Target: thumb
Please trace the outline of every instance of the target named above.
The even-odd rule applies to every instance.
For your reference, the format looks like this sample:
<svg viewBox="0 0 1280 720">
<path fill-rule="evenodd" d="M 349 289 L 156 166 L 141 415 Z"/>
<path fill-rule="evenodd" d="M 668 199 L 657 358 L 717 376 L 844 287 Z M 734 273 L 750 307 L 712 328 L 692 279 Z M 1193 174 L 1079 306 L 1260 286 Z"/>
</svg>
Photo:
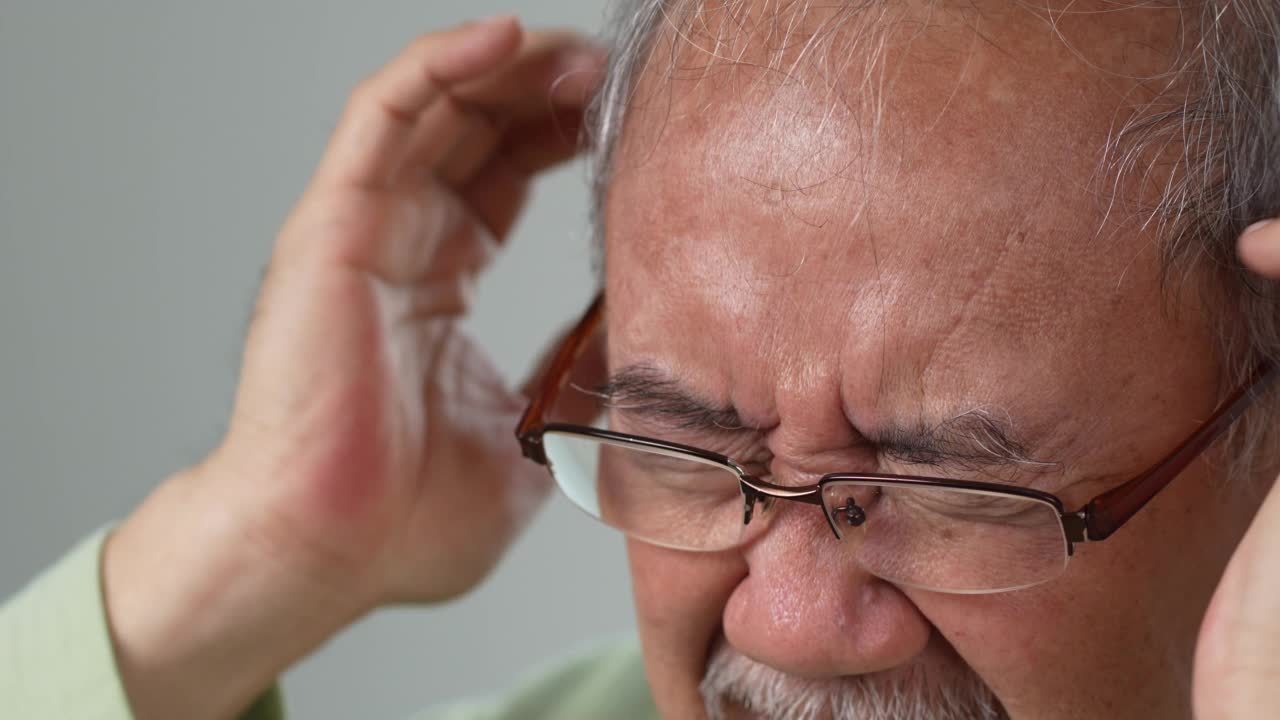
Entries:
<svg viewBox="0 0 1280 720">
<path fill-rule="evenodd" d="M 1253 224 L 1246 229 L 1239 240 L 1237 248 L 1240 257 L 1249 268 L 1262 275 L 1271 278 L 1280 278 L 1280 223 L 1273 218 Z"/>
</svg>

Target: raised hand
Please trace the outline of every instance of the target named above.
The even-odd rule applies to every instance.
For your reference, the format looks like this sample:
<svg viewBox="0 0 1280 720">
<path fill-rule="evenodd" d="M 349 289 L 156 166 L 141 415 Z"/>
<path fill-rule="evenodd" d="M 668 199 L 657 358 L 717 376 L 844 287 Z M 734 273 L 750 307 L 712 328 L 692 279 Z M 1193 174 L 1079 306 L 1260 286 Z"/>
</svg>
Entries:
<svg viewBox="0 0 1280 720">
<path fill-rule="evenodd" d="M 487 571 L 548 489 L 545 472 L 521 459 L 511 434 L 525 400 L 509 390 L 492 365 L 458 327 L 472 281 L 510 229 L 534 174 L 574 153 L 581 106 L 600 54 L 566 34 L 523 35 L 513 20 L 499 20 L 421 39 L 356 90 L 309 190 L 281 234 L 248 343 L 240 390 L 227 441 L 211 461 L 228 483 L 249 482 L 266 528 L 354 580 L 379 593 L 377 600 L 438 600 L 468 589 Z"/>
<path fill-rule="evenodd" d="M 1195 661 L 1193 694 L 1196 720 L 1267 720 L 1280 716 L 1280 483 L 1274 484 L 1241 544 L 1237 547 L 1217 589 L 1202 626 Z M 1252 227 L 1240 240 L 1239 251 L 1242 258 L 1254 271 L 1271 278 L 1280 278 L 1280 221 Z"/>
<path fill-rule="evenodd" d="M 226 438 L 204 463 L 167 481 L 109 540 L 104 561 L 107 604 L 125 684 L 140 718 L 233 714 L 287 665 L 363 612 L 387 602 L 441 600 L 467 590 L 485 576 L 549 489 L 543 470 L 522 460 L 512 433 L 524 403 L 459 327 L 472 281 L 504 239 L 521 208 L 533 175 L 574 155 L 583 106 L 602 60 L 601 52 L 568 33 L 527 33 L 511 18 L 500 18 L 422 37 L 355 90 L 312 182 L 279 235 L 246 345 L 239 389 Z"/>
</svg>

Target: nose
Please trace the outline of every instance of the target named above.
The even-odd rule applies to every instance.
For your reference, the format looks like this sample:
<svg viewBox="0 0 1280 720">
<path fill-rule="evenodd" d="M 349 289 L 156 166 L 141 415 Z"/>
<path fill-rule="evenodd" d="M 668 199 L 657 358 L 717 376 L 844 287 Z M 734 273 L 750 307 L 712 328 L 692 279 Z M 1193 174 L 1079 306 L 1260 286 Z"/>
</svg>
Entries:
<svg viewBox="0 0 1280 720">
<path fill-rule="evenodd" d="M 749 572 L 732 593 L 722 615 L 725 637 L 742 654 L 788 674 L 816 678 L 868 673 L 895 668 L 922 653 L 930 635 L 930 624 L 901 591 L 860 568 L 850 545 L 859 542 L 859 532 L 842 532 L 844 539 L 836 539 L 821 508 L 797 502 L 773 502 L 769 508 L 767 526 L 742 552 Z M 833 516 L 833 521 L 856 527 L 861 508 L 856 498 Z"/>
</svg>

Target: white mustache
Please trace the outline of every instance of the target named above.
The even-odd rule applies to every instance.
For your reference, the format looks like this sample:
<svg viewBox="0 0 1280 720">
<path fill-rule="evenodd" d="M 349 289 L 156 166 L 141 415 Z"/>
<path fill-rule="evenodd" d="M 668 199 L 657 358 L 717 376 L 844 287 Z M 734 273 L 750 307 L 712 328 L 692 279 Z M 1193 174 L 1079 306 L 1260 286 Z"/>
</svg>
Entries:
<svg viewBox="0 0 1280 720">
<path fill-rule="evenodd" d="M 721 638 L 708 663 L 700 688 L 709 720 L 727 720 L 731 706 L 737 705 L 770 720 L 1007 720 L 1008 716 L 990 689 L 971 671 L 949 678 L 929 677 L 922 666 L 915 665 L 890 673 L 849 677 L 827 680 L 814 680 L 792 677 L 741 655 Z"/>
</svg>

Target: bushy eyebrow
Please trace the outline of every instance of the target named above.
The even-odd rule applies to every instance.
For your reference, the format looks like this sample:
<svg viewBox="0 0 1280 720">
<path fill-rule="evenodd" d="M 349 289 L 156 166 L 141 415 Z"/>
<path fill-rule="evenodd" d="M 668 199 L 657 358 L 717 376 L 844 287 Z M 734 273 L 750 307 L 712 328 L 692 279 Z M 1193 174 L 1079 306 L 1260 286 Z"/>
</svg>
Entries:
<svg viewBox="0 0 1280 720">
<path fill-rule="evenodd" d="M 927 466 L 941 466 L 969 470 L 997 467 L 1018 467 L 1024 470 L 1047 470 L 1061 467 L 1062 463 L 1033 457 L 1025 444 L 1017 435 L 1010 421 L 984 409 L 973 409 L 933 424 L 922 422 L 912 425 L 887 425 L 868 438 L 884 455 L 908 464 Z"/>
<path fill-rule="evenodd" d="M 733 431 L 747 429 L 735 408 L 715 404 L 695 394 L 654 367 L 642 364 L 628 366 L 611 374 L 607 382 L 594 391 L 609 408 L 623 411 L 628 414 L 647 418 L 669 426 L 674 430 L 705 430 Z"/>
<path fill-rule="evenodd" d="M 1026 470 L 1045 470 L 1060 467 L 1061 463 L 1035 458 L 1016 434 L 1009 420 L 985 409 L 973 409 L 936 423 L 892 424 L 882 426 L 866 438 L 885 457 L 913 465 L 972 470 L 1000 467 L 1017 467 Z M 751 429 L 733 407 L 710 402 L 653 366 L 639 364 L 625 367 L 613 373 L 607 382 L 594 391 L 608 407 L 682 431 L 731 431 Z"/>
</svg>

